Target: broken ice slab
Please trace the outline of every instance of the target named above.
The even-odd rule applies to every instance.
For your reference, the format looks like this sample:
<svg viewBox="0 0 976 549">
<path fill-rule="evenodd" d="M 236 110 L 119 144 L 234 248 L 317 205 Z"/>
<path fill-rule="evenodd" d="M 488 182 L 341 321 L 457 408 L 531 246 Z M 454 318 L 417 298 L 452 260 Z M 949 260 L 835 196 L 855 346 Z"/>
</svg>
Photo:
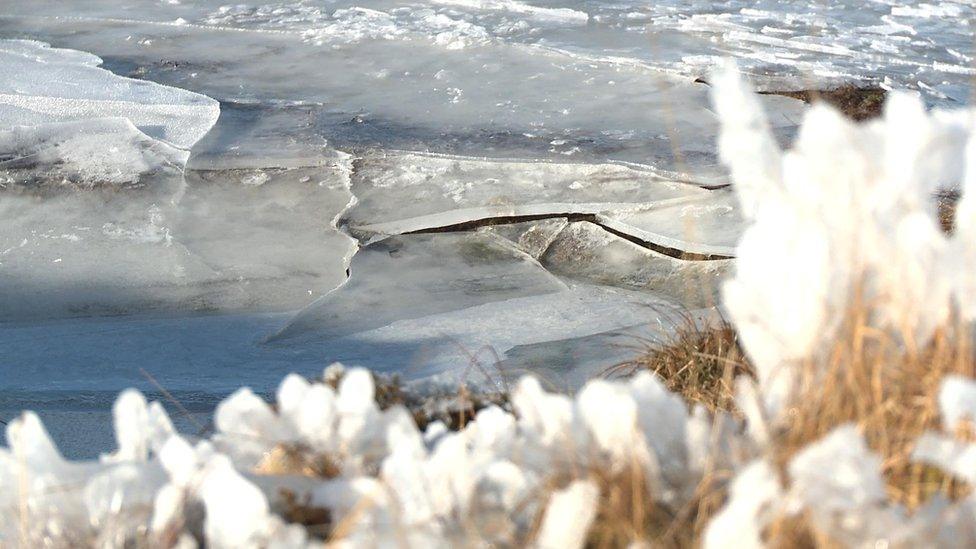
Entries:
<svg viewBox="0 0 976 549">
<path fill-rule="evenodd" d="M 210 129 L 219 115 L 219 104 L 208 97 L 184 90 L 148 82 L 121 77 L 99 67 L 101 60 L 96 56 L 76 51 L 51 48 L 45 43 L 19 40 L 0 40 L 0 124 L 3 128 L 115 117 L 127 119 L 147 135 L 183 149 L 188 149 Z"/>
<path fill-rule="evenodd" d="M 483 232 L 396 236 L 364 247 L 352 259 L 349 282 L 302 310 L 273 340 L 282 341 L 298 338 L 329 339 L 383 327 L 400 320 L 411 319 L 468 308 L 491 302 L 561 291 L 567 287 L 543 268 L 531 257 L 500 237 Z"/>
<path fill-rule="evenodd" d="M 234 170 L 190 172 L 187 188 L 178 205 L 159 200 L 156 195 L 134 192 L 72 192 L 43 197 L 0 194 L 0 319 L 17 319 L 156 312 L 273 311 L 300 308 L 337 286 L 345 277 L 346 263 L 356 247 L 352 240 L 336 230 L 331 222 L 351 202 L 346 167 L 337 165 L 291 170 Z"/>
<path fill-rule="evenodd" d="M 399 374 L 405 381 L 425 380 L 451 384 L 462 382 L 478 385 L 490 384 L 497 388 L 512 376 L 499 368 L 504 366 L 507 351 L 513 347 L 588 336 L 640 324 L 653 323 L 660 315 L 660 308 L 673 306 L 659 297 L 649 293 L 580 284 L 574 284 L 559 291 L 487 302 L 470 307 L 416 317 L 411 314 L 400 314 L 401 318 L 381 327 L 332 337 L 332 326 L 325 321 L 320 329 L 312 323 L 292 324 L 288 335 L 303 337 L 302 347 L 313 347 L 323 361 L 339 361 L 369 368 L 375 371 Z M 606 361 L 569 361 L 561 366 L 561 375 L 548 378 L 562 388 L 577 389 L 582 382 L 614 363 L 615 356 Z"/>
<path fill-rule="evenodd" d="M 356 160 L 352 177 L 352 190 L 359 201 L 342 219 L 354 235 L 366 241 L 387 235 L 437 229 L 492 225 L 501 230 L 497 223 L 544 217 L 583 216 L 656 247 L 696 255 L 730 257 L 734 254 L 734 246 L 744 227 L 733 194 L 727 190 L 710 190 L 662 179 L 644 171 L 616 164 L 580 164 L 483 159 L 400 152 L 371 152 Z M 534 231 L 542 231 L 542 225 L 535 225 Z M 538 234 L 524 237 L 544 237 Z"/>
<path fill-rule="evenodd" d="M 569 224 L 552 239 L 544 252 L 538 257 L 541 264 L 552 273 L 568 278 L 598 284 L 645 291 L 658 295 L 663 295 L 685 307 L 696 308 L 712 306 L 719 302 L 718 289 L 732 266 L 732 260 L 689 260 L 667 256 L 652 249 L 648 249 L 607 231 L 598 225 L 590 222 L 575 222 Z"/>
<path fill-rule="evenodd" d="M 189 169 L 208 170 L 258 168 L 291 168 L 330 165 L 336 165 L 345 161 L 347 156 L 333 148 L 325 137 L 321 127 L 321 118 L 326 115 L 321 106 L 307 105 L 274 105 L 235 103 L 222 103 L 220 117 L 213 128 L 193 149 L 193 154 L 189 164 Z"/>
<path fill-rule="evenodd" d="M 730 257 L 735 256 L 735 247 L 747 225 L 743 219 L 734 193 L 729 189 L 718 189 L 688 200 L 661 204 L 653 204 L 643 208 L 602 213 L 597 216 L 597 221 L 606 227 L 661 246 L 688 253 L 707 256 Z"/>
<path fill-rule="evenodd" d="M 182 172 L 189 153 L 147 136 L 125 118 L 104 118 L 69 122 L 43 124 L 38 126 L 16 126 L 8 130 L 0 130 L 0 189 L 6 192 L 16 191 L 41 196 L 61 192 L 103 189 L 118 191 L 152 187 L 151 191 L 161 196 L 178 191 L 182 186 Z"/>
<path fill-rule="evenodd" d="M 491 224 L 480 229 L 486 232 L 496 234 L 512 242 L 522 251 L 538 260 L 548 249 L 552 242 L 556 239 L 569 223 L 568 219 L 564 217 L 552 218 L 520 222 Z"/>
<path fill-rule="evenodd" d="M 623 233 L 610 231 L 594 218 L 583 221 L 573 221 L 564 217 L 484 226 L 479 230 L 498 235 L 509 240 L 521 250 L 535 258 L 550 272 L 564 278 L 595 284 L 649 292 L 662 295 L 686 308 L 708 307 L 718 303 L 718 289 L 733 264 L 733 260 L 693 255 L 689 260 L 688 254 L 678 250 L 664 249 Z"/>
<path fill-rule="evenodd" d="M 644 288 L 640 291 L 561 281 L 515 244 L 502 238 L 497 226 L 489 230 L 394 236 L 366 246 L 353 258 L 350 281 L 301 312 L 269 342 L 273 346 L 312 348 L 326 361 L 338 361 L 386 372 L 396 372 L 409 380 L 436 377 L 456 381 L 497 381 L 501 375 L 496 366 L 511 347 L 585 336 L 654 321 L 661 316 L 658 307 L 675 307 L 663 294 Z M 573 384 L 596 372 L 594 362 L 566 364 L 564 382 Z M 557 255 L 552 262 L 566 269 L 574 268 Z M 542 224 L 549 231 L 559 224 L 546 219 Z M 636 263 L 648 257 L 628 250 Z M 513 232 L 531 233 L 531 226 Z"/>
<path fill-rule="evenodd" d="M 357 205 L 345 215 L 343 221 L 354 233 L 366 236 L 396 234 L 493 218 L 506 217 L 591 213 L 637 209 L 650 204 L 678 199 L 707 196 L 708 191 L 689 185 L 664 180 L 648 172 L 613 164 L 584 164 L 495 160 L 400 152 L 372 152 L 356 160 L 351 189 L 358 199 Z"/>
</svg>

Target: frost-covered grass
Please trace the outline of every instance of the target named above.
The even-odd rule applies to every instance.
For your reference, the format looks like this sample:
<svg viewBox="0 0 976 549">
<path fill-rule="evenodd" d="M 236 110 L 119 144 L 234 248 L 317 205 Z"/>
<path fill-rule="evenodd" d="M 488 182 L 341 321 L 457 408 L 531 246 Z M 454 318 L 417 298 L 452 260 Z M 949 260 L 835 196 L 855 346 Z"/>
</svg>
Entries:
<svg viewBox="0 0 976 549">
<path fill-rule="evenodd" d="M 281 382 L 273 406 L 244 388 L 220 404 L 215 414 L 216 433 L 204 440 L 177 435 L 163 408 L 131 390 L 121 394 L 114 408 L 118 450 L 96 462 L 63 461 L 35 414 L 27 413 L 7 426 L 8 449 L 0 451 L 0 544 L 7 546 L 299 547 L 328 545 L 438 547 L 475 545 L 553 547 L 655 545 L 722 547 L 795 546 L 971 546 L 976 544 L 976 430 L 976 362 L 972 359 L 976 313 L 976 143 L 973 111 L 927 113 L 916 97 L 892 93 L 882 118 L 858 126 L 825 104 L 811 108 L 794 148 L 781 152 L 751 91 L 731 66 L 715 76 L 715 108 L 724 122 L 719 150 L 731 170 L 742 209 L 751 224 L 738 246 L 736 272 L 722 290 L 729 325 L 706 330 L 691 322 L 672 341 L 616 373 L 633 370 L 629 380 L 592 380 L 576 396 L 548 393 L 534 377 L 522 378 L 507 395 L 462 407 L 457 421 L 405 408 L 411 398 L 360 369 L 326 371 L 321 382 L 290 375 Z M 940 213 L 937 199 L 961 185 L 959 202 Z"/>
</svg>

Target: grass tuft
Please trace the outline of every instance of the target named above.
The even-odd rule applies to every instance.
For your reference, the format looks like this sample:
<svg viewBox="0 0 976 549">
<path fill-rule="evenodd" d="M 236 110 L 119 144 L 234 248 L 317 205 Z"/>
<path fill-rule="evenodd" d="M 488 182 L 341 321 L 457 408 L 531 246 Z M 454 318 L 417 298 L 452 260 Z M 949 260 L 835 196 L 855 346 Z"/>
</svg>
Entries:
<svg viewBox="0 0 976 549">
<path fill-rule="evenodd" d="M 636 358 L 609 368 L 605 373 L 609 375 L 632 375 L 645 369 L 659 376 L 670 391 L 680 395 L 689 403 L 705 405 L 709 410 L 735 411 L 733 384 L 734 379 L 740 375 L 752 375 L 752 369 L 741 346 L 736 332 L 730 323 L 723 318 L 713 325 L 704 326 L 689 314 L 680 316 L 674 331 L 659 342 L 648 342 L 642 353 Z"/>
</svg>

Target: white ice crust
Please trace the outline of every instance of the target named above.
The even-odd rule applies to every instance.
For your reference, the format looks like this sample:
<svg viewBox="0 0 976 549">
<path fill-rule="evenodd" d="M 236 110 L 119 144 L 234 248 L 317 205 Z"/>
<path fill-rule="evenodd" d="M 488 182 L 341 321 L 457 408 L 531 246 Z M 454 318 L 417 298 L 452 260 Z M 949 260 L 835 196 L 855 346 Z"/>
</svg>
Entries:
<svg viewBox="0 0 976 549">
<path fill-rule="evenodd" d="M 35 126 L 51 123 L 115 117 L 127 119 L 145 134 L 187 151 L 214 125 L 219 114 L 219 105 L 215 100 L 199 94 L 150 82 L 121 77 L 99 67 L 101 60 L 95 56 L 77 51 L 51 48 L 47 44 L 30 41 L 1 41 L 0 46 L 0 122 L 5 130 L 15 126 Z"/>
</svg>

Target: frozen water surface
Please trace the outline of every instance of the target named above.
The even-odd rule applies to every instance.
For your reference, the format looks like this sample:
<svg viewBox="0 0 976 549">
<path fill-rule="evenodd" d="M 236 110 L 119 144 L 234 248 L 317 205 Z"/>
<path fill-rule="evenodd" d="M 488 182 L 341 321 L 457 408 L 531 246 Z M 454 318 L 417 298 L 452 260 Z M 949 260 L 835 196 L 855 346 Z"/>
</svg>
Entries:
<svg viewBox="0 0 976 549">
<path fill-rule="evenodd" d="M 618 165 L 492 160 L 464 157 L 382 152 L 361 155 L 351 184 L 358 203 L 345 214 L 343 222 L 358 234 L 396 234 L 428 228 L 444 227 L 490 218 L 570 214 L 596 214 L 609 211 L 625 211 L 687 198 L 705 198 L 709 191 L 685 184 L 664 180 L 644 171 Z"/>
<path fill-rule="evenodd" d="M 633 351 L 624 342 L 664 323 L 663 309 L 708 306 L 729 267 L 743 225 L 737 205 L 721 187 L 729 182 L 714 153 L 717 124 L 701 79 L 720 56 L 735 55 L 765 90 L 806 89 L 848 83 L 917 89 L 930 105 L 966 102 L 972 77 L 973 9 L 968 3 L 946 1 L 904 6 L 889 2 L 608 2 L 584 0 L 504 0 L 219 2 L 0 0 L 0 417 L 26 406 L 47 411 L 63 441 L 73 432 L 87 433 L 68 453 L 92 453 L 81 441 L 98 436 L 111 391 L 130 385 L 157 391 L 141 369 L 203 414 L 217 396 L 244 383 L 266 393 L 285 370 L 314 373 L 332 359 L 403 374 L 405 378 L 501 382 L 525 370 L 542 374 L 555 386 L 572 389 Z M 807 107 L 792 98 L 761 96 L 776 139 L 788 143 Z"/>
<path fill-rule="evenodd" d="M 716 132 L 715 119 L 707 108 L 707 89 L 680 75 L 668 75 L 653 67 L 601 59 L 538 45 L 549 34 L 565 28 L 586 32 L 591 17 L 581 10 L 567 18 L 569 8 L 548 9 L 515 3 L 450 3 L 421 5 L 397 2 L 352 5 L 307 2 L 225 7 L 216 2 L 170 5 L 148 2 L 123 9 L 112 3 L 91 3 L 82 7 L 40 3 L 21 10 L 14 6 L 0 22 L 0 30 L 19 35 L 28 27 L 32 36 L 104 56 L 121 72 L 203 93 L 224 102 L 319 106 L 317 123 L 335 146 L 366 145 L 494 156 L 570 159 L 574 161 L 609 158 L 640 163 L 680 178 L 714 182 L 723 177 L 708 138 Z M 768 101 L 776 127 L 791 127 L 800 108 L 793 100 L 771 96 Z"/>
<path fill-rule="evenodd" d="M 566 285 L 545 270 L 532 258 L 507 241 L 492 234 L 473 232 L 412 235 L 390 238 L 363 248 L 353 259 L 350 269 L 353 274 L 345 285 L 309 306 L 274 338 L 279 341 L 311 333 L 316 337 L 332 338 L 380 327 L 405 318 L 415 318 L 477 306 L 486 303 L 556 292 L 566 289 Z"/>
</svg>

